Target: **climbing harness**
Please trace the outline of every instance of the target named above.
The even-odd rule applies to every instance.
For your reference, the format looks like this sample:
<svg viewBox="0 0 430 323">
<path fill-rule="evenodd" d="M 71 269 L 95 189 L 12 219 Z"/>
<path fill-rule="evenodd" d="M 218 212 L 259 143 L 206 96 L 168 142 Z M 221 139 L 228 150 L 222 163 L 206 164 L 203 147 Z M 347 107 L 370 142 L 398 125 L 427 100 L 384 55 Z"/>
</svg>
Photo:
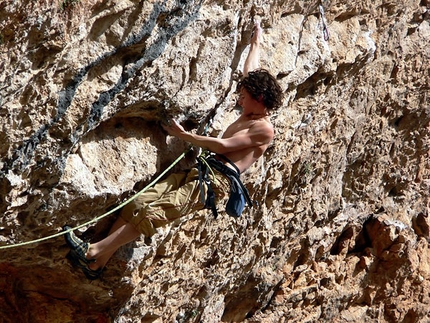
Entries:
<svg viewBox="0 0 430 323">
<path fill-rule="evenodd" d="M 57 237 L 68 233 L 93 223 L 97 222 L 111 214 L 120 209 L 135 199 L 146 191 L 155 184 L 169 171 L 187 154 L 189 150 L 182 153 L 172 164 L 156 177 L 156 178 L 140 191 L 127 200 L 120 204 L 116 207 L 109 211 L 87 222 L 70 229 L 52 235 L 37 239 L 25 242 L 14 244 L 0 246 L 0 250 L 5 249 L 14 248 L 37 243 Z"/>
<path fill-rule="evenodd" d="M 249 195 L 249 192 L 240 179 L 240 172 L 236 165 L 229 159 L 225 156 L 220 154 L 214 154 L 206 151 L 198 157 L 199 182 L 202 202 L 207 209 L 211 209 L 215 218 L 217 218 L 218 214 L 216 206 L 216 198 L 213 190 L 211 186 L 211 181 L 208 173 L 211 172 L 213 176 L 211 177 L 215 178 L 212 168 L 218 171 L 224 175 L 229 179 L 231 185 L 229 198 L 226 205 L 226 213 L 233 217 L 240 217 L 246 205 L 253 206 L 253 203 Z M 216 155 L 230 164 L 234 169 L 230 168 L 221 161 L 215 158 Z M 204 195 L 203 183 L 207 185 L 207 195 L 205 199 Z"/>
</svg>

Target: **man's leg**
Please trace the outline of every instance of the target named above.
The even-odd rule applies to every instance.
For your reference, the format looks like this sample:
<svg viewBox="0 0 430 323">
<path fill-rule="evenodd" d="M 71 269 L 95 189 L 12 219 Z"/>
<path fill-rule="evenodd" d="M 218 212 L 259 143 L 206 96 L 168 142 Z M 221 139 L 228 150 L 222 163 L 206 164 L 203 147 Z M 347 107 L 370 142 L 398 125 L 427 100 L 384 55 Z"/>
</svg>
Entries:
<svg viewBox="0 0 430 323">
<path fill-rule="evenodd" d="M 106 264 L 115 252 L 122 246 L 137 239 L 142 233 L 149 237 L 156 228 L 164 225 L 173 221 L 179 217 L 202 208 L 199 198 L 198 174 L 196 169 L 192 169 L 191 172 L 171 174 L 166 180 L 159 183 L 137 199 L 137 205 L 128 204 L 121 210 L 121 215 L 113 225 L 108 236 L 104 239 L 94 244 L 89 244 L 82 241 L 71 232 L 65 234 L 66 242 L 72 250 L 69 257 L 75 265 L 78 265 L 89 279 L 95 279 L 99 277 L 99 272 Z M 69 229 L 66 225 L 63 230 Z M 139 230 L 134 226 L 139 225 Z M 132 216 L 128 220 L 130 213 Z M 91 273 L 87 270 L 91 268 Z"/>
<path fill-rule="evenodd" d="M 88 266 L 93 270 L 96 270 L 105 266 L 108 261 L 116 251 L 118 249 L 122 246 L 137 239 L 141 234 L 134 228 L 134 226 L 124 220 L 120 216 L 113 225 L 110 231 L 108 236 L 102 240 L 96 243 L 90 245 L 87 254 L 87 259 L 95 259 L 96 261 Z"/>
<path fill-rule="evenodd" d="M 96 261 L 92 262 L 88 265 L 91 270 L 96 270 L 104 267 L 116 251 L 122 246 L 137 239 L 141 234 L 135 227 L 121 216 L 123 213 L 130 214 L 134 213 L 135 207 L 131 202 L 121 210 L 121 214 L 114 223 L 111 228 L 107 237 L 95 243 L 91 243 L 86 254 L 86 259 L 95 259 Z M 171 174 L 166 180 L 158 183 L 136 199 L 139 203 L 139 207 L 143 207 L 148 204 L 158 200 L 168 191 L 178 189 L 182 183 L 186 173 Z"/>
<path fill-rule="evenodd" d="M 260 49 L 260 45 L 262 30 L 259 21 L 256 21 L 253 28 L 253 32 L 250 44 L 250 49 L 246 60 L 244 64 L 244 70 L 243 74 L 245 78 L 248 74 L 248 73 L 259 68 Z"/>
</svg>

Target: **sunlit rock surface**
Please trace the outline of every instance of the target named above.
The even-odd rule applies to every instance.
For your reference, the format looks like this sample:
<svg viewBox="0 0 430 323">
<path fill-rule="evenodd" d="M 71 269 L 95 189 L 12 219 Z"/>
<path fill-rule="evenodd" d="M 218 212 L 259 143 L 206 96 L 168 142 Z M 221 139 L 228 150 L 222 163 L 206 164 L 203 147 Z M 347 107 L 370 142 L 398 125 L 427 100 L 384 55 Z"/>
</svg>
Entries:
<svg viewBox="0 0 430 323">
<path fill-rule="evenodd" d="M 189 146 L 165 135 L 159 123 L 173 116 L 194 131 L 202 131 L 210 117 L 214 119 L 208 133 L 217 137 L 237 115 L 235 90 L 246 58 L 253 19 L 260 18 L 264 31 L 261 64 L 275 75 L 285 91 L 284 107 L 272 116 L 277 136 L 265 155 L 242 178 L 259 206 L 247 211 L 240 219 L 229 218 L 223 211 L 216 221 L 210 212 L 199 212 L 159 231 L 155 236 L 126 245 L 115 254 L 100 280 L 90 282 L 64 259 L 68 250 L 61 236 L 26 245 L 0 250 L 0 322 L 6 322 L 328 322 L 429 322 L 429 218 L 430 170 L 429 159 L 430 3 L 426 1 L 322 1 L 323 17 L 317 1 L 133 1 L 119 0 L 0 1 L 0 212 L 0 246 L 9 246 L 56 234 L 64 224 L 80 226 L 121 204 L 167 168 Z M 103 237 L 118 213 L 113 213 L 77 231 L 84 238 L 94 242 Z M 193 165 L 195 153 L 191 152 L 174 169 Z M 330 39 L 324 39 L 324 20 Z"/>
</svg>

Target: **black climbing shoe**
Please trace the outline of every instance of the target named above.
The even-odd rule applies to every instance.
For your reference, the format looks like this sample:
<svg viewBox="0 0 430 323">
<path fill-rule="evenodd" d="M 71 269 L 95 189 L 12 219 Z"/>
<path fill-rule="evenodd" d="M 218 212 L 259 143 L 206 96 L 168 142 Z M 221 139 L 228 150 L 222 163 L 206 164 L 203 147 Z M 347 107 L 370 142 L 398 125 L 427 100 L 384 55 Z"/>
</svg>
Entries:
<svg viewBox="0 0 430 323">
<path fill-rule="evenodd" d="M 90 269 L 88 266 L 88 262 L 79 255 L 78 255 L 76 251 L 72 249 L 69 252 L 66 256 L 66 257 L 71 263 L 73 267 L 81 269 L 87 279 L 91 280 L 95 280 L 99 278 L 104 270 L 102 268 L 95 270 Z"/>
<path fill-rule="evenodd" d="M 87 243 L 82 240 L 76 236 L 73 232 L 74 231 L 69 231 L 63 236 L 65 236 L 65 240 L 67 244 L 73 253 L 79 258 L 79 261 L 84 263 L 88 265 L 90 263 L 95 262 L 95 259 L 88 259 L 86 258 L 86 254 L 89 248 L 89 243 Z M 71 229 L 71 227 L 67 226 L 67 225 L 63 227 L 63 231 L 66 231 Z"/>
</svg>

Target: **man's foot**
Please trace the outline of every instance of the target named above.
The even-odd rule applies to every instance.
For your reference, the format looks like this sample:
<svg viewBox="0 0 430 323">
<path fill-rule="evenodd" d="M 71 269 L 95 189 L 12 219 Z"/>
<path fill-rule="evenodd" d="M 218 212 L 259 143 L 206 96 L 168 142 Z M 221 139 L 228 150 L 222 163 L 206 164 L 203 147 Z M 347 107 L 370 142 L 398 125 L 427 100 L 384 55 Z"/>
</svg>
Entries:
<svg viewBox="0 0 430 323">
<path fill-rule="evenodd" d="M 100 268 L 96 270 L 90 269 L 87 262 L 83 260 L 81 256 L 79 255 L 72 249 L 69 252 L 66 256 L 66 257 L 71 263 L 73 267 L 81 269 L 87 279 L 91 280 L 95 280 L 99 278 L 103 272 L 103 268 Z"/>
<path fill-rule="evenodd" d="M 72 232 L 74 231 L 69 231 L 63 236 L 65 236 L 65 240 L 67 244 L 73 253 L 78 257 L 80 261 L 88 265 L 89 264 L 96 261 L 94 260 L 96 259 L 87 259 L 86 257 L 90 244 L 85 242 L 78 237 Z M 67 231 L 71 229 L 71 227 L 67 226 L 67 225 L 63 227 L 63 231 Z"/>
</svg>

